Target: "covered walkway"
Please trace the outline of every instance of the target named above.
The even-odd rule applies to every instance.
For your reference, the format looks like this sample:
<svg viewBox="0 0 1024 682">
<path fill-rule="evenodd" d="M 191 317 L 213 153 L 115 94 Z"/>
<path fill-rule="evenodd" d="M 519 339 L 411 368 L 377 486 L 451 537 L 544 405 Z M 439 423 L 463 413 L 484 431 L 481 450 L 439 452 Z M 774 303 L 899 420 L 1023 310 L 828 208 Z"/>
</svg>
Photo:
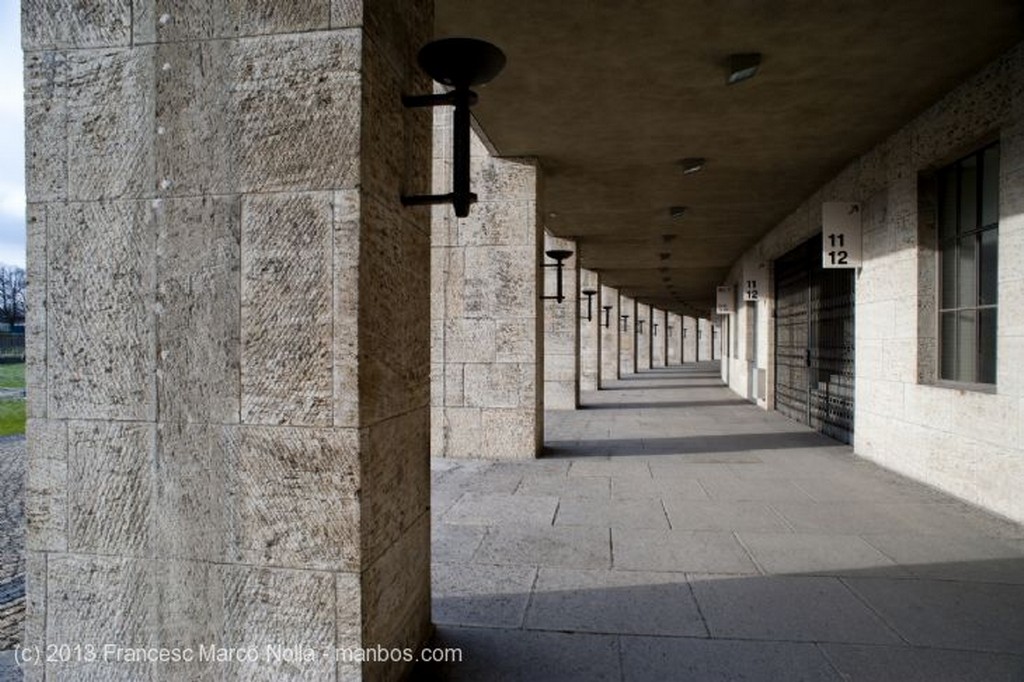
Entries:
<svg viewBox="0 0 1024 682">
<path fill-rule="evenodd" d="M 851 450 L 773 413 L 750 405 L 722 386 L 715 363 L 648 371 L 614 383 L 610 390 L 585 393 L 581 410 L 546 413 L 547 457 L 531 462 L 433 461 L 433 616 L 440 644 L 463 647 L 463 663 L 421 673 L 425 677 L 465 680 L 917 680 L 1024 680 L 1024 530 L 855 457 Z"/>
</svg>

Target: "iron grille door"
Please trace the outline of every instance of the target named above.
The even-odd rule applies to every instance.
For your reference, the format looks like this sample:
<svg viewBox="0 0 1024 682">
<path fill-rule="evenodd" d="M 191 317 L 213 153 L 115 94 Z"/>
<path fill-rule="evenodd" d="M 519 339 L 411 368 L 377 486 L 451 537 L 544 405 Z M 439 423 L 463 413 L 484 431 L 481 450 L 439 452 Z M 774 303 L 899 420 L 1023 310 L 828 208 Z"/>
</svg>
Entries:
<svg viewBox="0 0 1024 682">
<path fill-rule="evenodd" d="M 820 234 L 775 261 L 776 283 L 776 408 L 785 415 L 844 443 L 852 442 L 853 426 L 854 362 L 854 275 L 852 270 L 826 270 L 821 267 L 821 239 Z"/>
</svg>

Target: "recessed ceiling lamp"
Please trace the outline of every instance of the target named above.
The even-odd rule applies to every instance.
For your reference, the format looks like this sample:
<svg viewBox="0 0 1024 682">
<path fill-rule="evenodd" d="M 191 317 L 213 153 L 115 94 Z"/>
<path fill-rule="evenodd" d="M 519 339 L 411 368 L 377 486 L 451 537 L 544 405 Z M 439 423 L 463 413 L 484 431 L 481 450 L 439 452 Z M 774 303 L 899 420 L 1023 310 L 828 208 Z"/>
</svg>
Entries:
<svg viewBox="0 0 1024 682">
<path fill-rule="evenodd" d="M 686 206 L 670 206 L 669 211 L 670 219 L 677 220 L 683 217 L 688 210 Z M 670 241 L 668 238 L 666 241 Z"/>
<path fill-rule="evenodd" d="M 668 252 L 662 252 L 660 253 L 659 254 L 659 259 L 662 260 L 666 260 L 670 258 L 672 253 Z"/>
<path fill-rule="evenodd" d="M 727 85 L 732 85 L 750 79 L 756 74 L 761 63 L 761 53 L 740 53 L 730 55 L 728 60 L 729 68 L 729 74 L 727 80 Z"/>
<path fill-rule="evenodd" d="M 705 167 L 707 159 L 701 157 L 689 157 L 681 160 L 680 163 L 684 174 L 691 174 L 699 172 Z"/>
<path fill-rule="evenodd" d="M 676 238 L 677 235 L 673 234 L 663 234 L 662 237 L 663 242 L 668 243 L 672 241 Z"/>
</svg>

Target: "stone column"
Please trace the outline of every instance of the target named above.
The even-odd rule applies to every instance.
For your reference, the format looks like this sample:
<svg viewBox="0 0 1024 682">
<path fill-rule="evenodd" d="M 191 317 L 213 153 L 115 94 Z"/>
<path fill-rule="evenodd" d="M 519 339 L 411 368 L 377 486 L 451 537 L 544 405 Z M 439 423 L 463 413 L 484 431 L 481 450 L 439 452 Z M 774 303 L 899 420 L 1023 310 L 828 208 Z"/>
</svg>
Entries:
<svg viewBox="0 0 1024 682">
<path fill-rule="evenodd" d="M 652 308 L 651 311 L 652 320 L 651 349 L 651 367 L 665 367 L 667 346 L 666 341 L 668 336 L 665 311 Z M 653 325 L 657 325 L 656 329 Z"/>
<path fill-rule="evenodd" d="M 667 327 L 666 342 L 666 365 L 671 366 L 676 366 L 682 364 L 682 317 L 675 313 L 666 313 L 666 323 Z"/>
<path fill-rule="evenodd" d="M 620 378 L 636 372 L 635 338 L 636 304 L 634 300 L 628 297 L 619 295 L 619 318 L 618 322 L 619 336 L 619 374 Z M 628 316 L 627 320 L 622 318 Z"/>
<path fill-rule="evenodd" d="M 593 296 L 590 302 L 591 319 L 587 320 L 587 297 L 580 293 L 579 353 L 577 362 L 580 369 L 580 379 L 579 384 L 580 390 L 598 390 L 599 368 L 601 357 L 601 345 L 602 337 L 600 325 L 603 317 L 600 306 L 601 302 L 599 294 Z M 580 268 L 580 290 L 587 289 L 599 291 L 600 287 L 598 273 L 593 271 Z"/>
<path fill-rule="evenodd" d="M 697 319 L 689 316 L 683 316 L 682 362 L 685 363 L 691 362 L 696 362 L 698 353 L 697 334 Z"/>
<path fill-rule="evenodd" d="M 435 207 L 432 216 L 431 328 L 432 406 L 431 453 L 437 457 L 521 459 L 535 457 L 543 443 L 543 340 L 541 294 L 542 230 L 537 211 L 539 170 L 534 160 L 496 158 L 474 131 L 472 138 L 471 188 L 480 197 L 467 218 L 458 219 L 448 207 Z M 448 193 L 451 181 L 451 109 L 439 108 L 434 111 L 434 193 Z"/>
<path fill-rule="evenodd" d="M 398 679 L 408 673 L 408 663 L 337 666 L 326 657 L 286 664 L 267 659 L 265 646 L 302 644 L 321 652 L 344 646 L 418 647 L 430 633 L 429 498 L 429 210 L 402 208 L 401 191 L 427 191 L 430 177 L 430 112 L 402 108 L 401 94 L 430 91 L 430 82 L 415 65 L 416 49 L 432 36 L 430 0 L 278 3 L 274 12 L 250 3 L 137 0 L 133 3 L 24 2 L 23 7 L 26 85 L 30 295 L 27 643 L 37 646 L 259 647 L 259 661 L 132 663 L 95 661 L 45 664 L 46 679 Z M 27 679 L 42 679 L 44 668 L 29 666 Z"/>
<path fill-rule="evenodd" d="M 637 304 L 636 308 L 637 320 L 638 324 L 634 328 L 636 332 L 636 340 L 635 344 L 636 352 L 636 363 L 637 371 L 648 371 L 651 367 L 651 337 L 652 309 L 649 305 L 641 304 Z M 638 323 L 642 321 L 642 325 Z"/>
<path fill-rule="evenodd" d="M 579 296 L 579 259 L 575 242 L 567 239 L 561 239 L 545 233 L 545 251 L 552 249 L 565 249 L 575 253 L 564 262 L 563 273 L 563 293 L 565 297 L 562 302 L 548 299 L 544 301 L 544 409 L 576 409 L 579 403 Z M 555 296 L 557 283 L 557 269 L 552 266 L 545 269 L 544 296 Z M 544 262 L 554 262 L 546 256 Z"/>
<path fill-rule="evenodd" d="M 620 298 L 616 289 L 602 285 L 599 288 L 600 303 L 597 307 L 600 312 L 600 339 L 599 388 L 606 387 L 609 383 L 618 379 L 620 370 L 620 338 L 621 320 L 619 316 L 619 306 Z M 604 306 L 611 306 L 606 317 Z"/>
<path fill-rule="evenodd" d="M 713 360 L 712 349 L 712 343 L 713 337 L 711 320 L 705 318 L 698 318 L 698 361 L 703 362 Z"/>
</svg>

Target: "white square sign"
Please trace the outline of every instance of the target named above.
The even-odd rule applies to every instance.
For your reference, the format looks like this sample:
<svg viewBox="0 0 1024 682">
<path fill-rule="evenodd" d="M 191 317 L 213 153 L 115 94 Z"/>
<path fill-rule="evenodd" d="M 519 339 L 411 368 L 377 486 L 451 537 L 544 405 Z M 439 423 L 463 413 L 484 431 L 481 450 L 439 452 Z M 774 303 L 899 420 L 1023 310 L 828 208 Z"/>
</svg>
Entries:
<svg viewBox="0 0 1024 682">
<path fill-rule="evenodd" d="M 862 265 L 862 242 L 861 211 L 859 203 L 843 202 L 825 202 L 822 209 L 822 235 L 823 239 L 822 256 L 822 267 L 828 269 L 856 268 Z"/>
<path fill-rule="evenodd" d="M 732 287 L 726 286 L 718 286 L 716 293 L 716 308 L 715 312 L 719 314 L 726 314 L 734 312 L 733 295 L 733 291 Z"/>
</svg>

